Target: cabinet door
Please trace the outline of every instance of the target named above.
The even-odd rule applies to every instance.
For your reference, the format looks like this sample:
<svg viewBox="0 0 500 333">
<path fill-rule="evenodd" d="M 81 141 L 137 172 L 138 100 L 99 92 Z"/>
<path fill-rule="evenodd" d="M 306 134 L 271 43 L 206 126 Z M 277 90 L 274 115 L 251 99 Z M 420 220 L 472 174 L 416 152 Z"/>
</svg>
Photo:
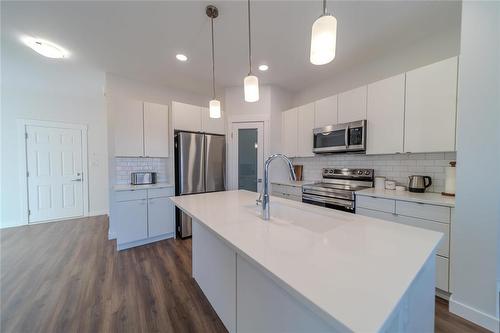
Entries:
<svg viewBox="0 0 500 333">
<path fill-rule="evenodd" d="M 168 106 L 159 104 L 144 102 L 144 155 L 151 157 L 169 157 L 169 133 L 168 110 Z"/>
<path fill-rule="evenodd" d="M 362 120 L 366 119 L 367 91 L 367 86 L 363 86 L 358 88 L 345 92 L 339 94 L 338 101 L 338 123 L 343 123 L 355 121 Z"/>
<path fill-rule="evenodd" d="M 312 151 L 313 147 L 313 140 L 314 118 L 314 103 L 309 104 L 305 105 L 298 108 L 298 131 L 297 156 L 301 157 L 314 156 Z"/>
<path fill-rule="evenodd" d="M 174 206 L 168 197 L 162 197 L 158 198 L 152 198 L 148 199 L 148 234 L 149 238 L 175 232 L 174 231 Z"/>
<path fill-rule="evenodd" d="M 295 157 L 297 154 L 297 142 L 298 122 L 297 124 L 298 116 L 298 110 L 299 109 L 296 108 L 283 112 L 282 117 L 282 149 L 283 153 L 288 157 Z"/>
<path fill-rule="evenodd" d="M 116 226 L 117 244 L 123 244 L 148 238 L 147 227 L 147 199 L 143 199 L 141 200 L 126 201 L 120 202 L 115 202 L 115 207 L 113 216 L 114 224 Z"/>
<path fill-rule="evenodd" d="M 404 121 L 405 73 L 386 79 L 368 85 L 367 96 L 367 154 L 386 154 L 399 153 L 403 152 Z"/>
<path fill-rule="evenodd" d="M 406 152 L 438 152 L 455 150 L 455 130 L 457 87 L 457 56 L 440 62 L 416 69 L 406 73 L 406 99 L 404 148 Z"/>
<path fill-rule="evenodd" d="M 202 127 L 202 131 L 207 133 L 218 134 L 225 134 L 225 123 L 224 112 L 221 112 L 221 117 L 219 118 L 210 118 L 209 113 L 209 109 L 205 107 L 201 107 Z"/>
<path fill-rule="evenodd" d="M 202 131 L 201 116 L 201 107 L 182 103 L 176 102 L 172 102 L 172 111 L 173 125 L 174 129 L 190 131 L 197 132 Z"/>
<path fill-rule="evenodd" d="M 334 95 L 317 101 L 314 103 L 315 115 L 315 123 L 314 127 L 317 128 L 337 124 L 338 122 L 338 116 L 337 112 L 338 108 L 338 96 Z"/>
<path fill-rule="evenodd" d="M 119 98 L 111 100 L 112 121 L 114 136 L 114 156 L 144 156 L 143 135 L 143 102 L 141 101 L 129 99 L 117 99 Z"/>
</svg>

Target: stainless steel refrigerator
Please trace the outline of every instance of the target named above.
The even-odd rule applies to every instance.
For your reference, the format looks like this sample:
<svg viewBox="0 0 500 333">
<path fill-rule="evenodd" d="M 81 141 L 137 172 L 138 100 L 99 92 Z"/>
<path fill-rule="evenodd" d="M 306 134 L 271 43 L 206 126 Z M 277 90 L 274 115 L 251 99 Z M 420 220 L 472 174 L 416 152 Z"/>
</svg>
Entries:
<svg viewBox="0 0 500 333">
<path fill-rule="evenodd" d="M 225 136 L 221 135 L 178 131 L 175 134 L 175 177 L 176 195 L 188 195 L 219 191 L 225 191 Z M 176 211 L 176 228 L 177 236 L 183 238 L 191 236 L 192 230 L 191 224 L 192 222 L 189 216 L 177 208 Z"/>
</svg>

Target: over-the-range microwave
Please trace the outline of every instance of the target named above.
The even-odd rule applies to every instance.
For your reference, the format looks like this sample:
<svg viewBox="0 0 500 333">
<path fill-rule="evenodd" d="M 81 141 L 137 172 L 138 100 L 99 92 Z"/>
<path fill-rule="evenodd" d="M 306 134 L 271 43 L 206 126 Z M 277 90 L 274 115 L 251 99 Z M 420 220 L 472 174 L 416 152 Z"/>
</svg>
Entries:
<svg viewBox="0 0 500 333">
<path fill-rule="evenodd" d="M 351 152 L 362 152 L 366 150 L 366 119 L 358 121 L 340 124 L 332 125 L 320 128 L 313 129 L 313 152 L 317 154 L 328 153 Z"/>
</svg>

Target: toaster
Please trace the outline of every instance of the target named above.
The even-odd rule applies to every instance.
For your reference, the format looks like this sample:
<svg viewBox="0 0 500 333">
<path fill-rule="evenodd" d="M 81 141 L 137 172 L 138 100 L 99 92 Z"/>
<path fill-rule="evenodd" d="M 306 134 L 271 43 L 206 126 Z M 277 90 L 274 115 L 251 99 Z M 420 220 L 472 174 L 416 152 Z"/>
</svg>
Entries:
<svg viewBox="0 0 500 333">
<path fill-rule="evenodd" d="M 157 175 L 157 172 L 132 172 L 131 175 L 131 184 L 134 185 L 156 184 Z"/>
</svg>

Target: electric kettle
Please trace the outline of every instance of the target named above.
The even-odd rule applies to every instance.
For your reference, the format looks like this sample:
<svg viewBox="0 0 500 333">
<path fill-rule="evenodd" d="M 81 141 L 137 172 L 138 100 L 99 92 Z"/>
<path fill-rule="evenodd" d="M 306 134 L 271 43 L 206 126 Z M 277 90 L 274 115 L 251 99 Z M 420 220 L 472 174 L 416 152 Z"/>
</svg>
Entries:
<svg viewBox="0 0 500 333">
<path fill-rule="evenodd" d="M 413 176 L 409 176 L 409 183 L 408 188 L 410 192 L 416 192 L 421 193 L 425 192 L 426 188 L 427 188 L 432 185 L 432 182 L 431 177 L 427 176 L 415 175 L 411 175 Z"/>
</svg>

